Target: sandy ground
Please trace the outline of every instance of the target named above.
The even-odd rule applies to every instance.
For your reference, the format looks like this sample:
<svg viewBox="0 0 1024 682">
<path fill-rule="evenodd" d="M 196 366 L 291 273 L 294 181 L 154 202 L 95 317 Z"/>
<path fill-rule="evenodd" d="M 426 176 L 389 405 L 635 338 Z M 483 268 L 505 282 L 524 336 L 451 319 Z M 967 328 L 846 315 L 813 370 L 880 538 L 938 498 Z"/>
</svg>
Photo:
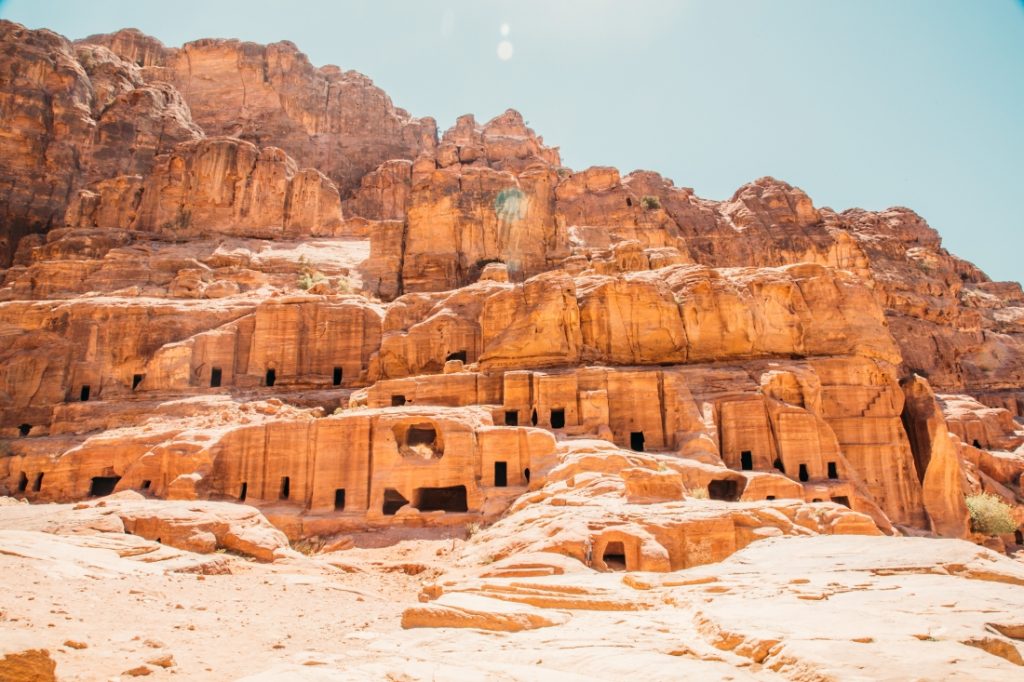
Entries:
<svg viewBox="0 0 1024 682">
<path fill-rule="evenodd" d="M 129 534 L 103 533 L 60 535 L 38 531 L 40 511 L 49 514 L 67 505 L 0 507 L 0 567 L 6 586 L 0 617 L 0 653 L 36 648 L 48 649 L 60 680 L 116 680 L 143 674 L 150 679 L 270 680 L 750 680 L 1020 680 L 1024 647 L 1024 564 L 960 541 L 852 536 L 779 538 L 757 542 L 723 562 L 671 573 L 598 573 L 581 568 L 545 577 L 500 577 L 493 566 L 448 571 L 463 552 L 465 540 L 405 540 L 392 545 L 261 563 L 226 553 L 200 555 L 169 548 Z M 517 632 L 501 631 L 503 618 L 524 613 L 556 624 Z M 446 627 L 467 603 L 477 611 L 479 627 Z M 419 610 L 431 627 L 402 628 L 407 609 Z M 427 587 L 439 599 L 422 603 L 418 595 Z"/>
</svg>

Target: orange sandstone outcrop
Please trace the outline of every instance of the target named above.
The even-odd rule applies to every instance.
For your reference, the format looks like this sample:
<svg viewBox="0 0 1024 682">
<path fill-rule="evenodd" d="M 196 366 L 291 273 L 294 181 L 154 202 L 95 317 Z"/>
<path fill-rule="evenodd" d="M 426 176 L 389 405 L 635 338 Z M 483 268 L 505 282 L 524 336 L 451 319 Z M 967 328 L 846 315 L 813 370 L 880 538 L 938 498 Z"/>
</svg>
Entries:
<svg viewBox="0 0 1024 682">
<path fill-rule="evenodd" d="M 412 118 L 362 75 L 313 65 L 292 45 L 205 39 L 172 49 L 132 29 L 71 43 L 55 34 L 3 22 L 0 99 L 7 126 L 0 209 L 4 221 L 0 287 L 0 491 L 35 502 L 68 502 L 134 490 L 153 499 L 250 503 L 293 541 L 373 530 L 458 528 L 502 518 L 477 545 L 506 562 L 547 553 L 541 571 L 611 567 L 667 571 L 719 560 L 763 537 L 843 533 L 969 537 L 1006 549 L 1024 544 L 1018 532 L 992 538 L 972 535 L 963 495 L 985 491 L 1001 497 L 1024 523 L 1022 396 L 1024 389 L 1024 293 L 946 252 L 934 230 L 908 208 L 874 212 L 816 207 L 803 190 L 767 176 L 742 186 L 726 201 L 709 201 L 653 172 L 597 167 L 574 171 L 511 109 L 483 124 L 465 115 L 438 139 L 433 120 Z M 513 609 L 493 618 L 479 605 L 452 602 L 409 618 L 526 628 L 545 622 Z M 182 511 L 179 532 L 147 520 L 188 548 L 226 546 L 221 535 Z"/>
</svg>

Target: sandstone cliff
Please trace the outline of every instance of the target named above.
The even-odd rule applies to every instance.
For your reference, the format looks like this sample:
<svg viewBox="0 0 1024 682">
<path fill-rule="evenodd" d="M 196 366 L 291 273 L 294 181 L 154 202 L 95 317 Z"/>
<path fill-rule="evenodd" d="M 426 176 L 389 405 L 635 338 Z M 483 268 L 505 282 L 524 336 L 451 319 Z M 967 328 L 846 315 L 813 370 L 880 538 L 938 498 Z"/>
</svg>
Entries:
<svg viewBox="0 0 1024 682">
<path fill-rule="evenodd" d="M 719 560 L 766 536 L 845 533 L 966 537 L 1006 550 L 1024 544 L 1018 532 L 986 537 L 973 531 L 963 499 L 970 493 L 996 494 L 1024 523 L 1024 431 L 1017 421 L 1024 409 L 1024 294 L 1017 283 L 992 283 L 980 270 L 950 254 L 924 219 L 904 207 L 875 212 L 816 207 L 804 191 L 771 177 L 754 180 L 725 201 L 709 201 L 651 171 L 573 170 L 512 109 L 482 124 L 465 115 L 438 138 L 433 120 L 412 118 L 362 75 L 313 65 L 292 45 L 205 39 L 172 49 L 132 29 L 77 42 L 3 21 L 0 98 L 6 122 L 0 178 L 5 268 L 0 276 L 0 490 L 33 501 L 65 502 L 130 490 L 155 498 L 252 503 L 293 540 L 373 529 L 460 527 L 510 514 L 481 543 L 503 559 L 538 551 L 603 572 L 620 555 L 627 569 L 671 571 Z M 506 543 L 508 526 L 557 531 L 546 539 Z"/>
</svg>

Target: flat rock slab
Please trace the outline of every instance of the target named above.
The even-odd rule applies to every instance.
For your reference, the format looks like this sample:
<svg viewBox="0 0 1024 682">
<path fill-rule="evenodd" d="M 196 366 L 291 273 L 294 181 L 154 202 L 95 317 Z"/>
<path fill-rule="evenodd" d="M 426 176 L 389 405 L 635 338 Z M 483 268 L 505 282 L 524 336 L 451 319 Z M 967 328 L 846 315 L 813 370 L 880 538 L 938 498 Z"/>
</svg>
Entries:
<svg viewBox="0 0 1024 682">
<path fill-rule="evenodd" d="M 515 632 L 564 624 L 572 617 L 567 613 L 465 593 L 445 594 L 432 603 L 407 609 L 402 616 L 402 628 L 439 627 L 473 628 L 496 631 Z"/>
</svg>

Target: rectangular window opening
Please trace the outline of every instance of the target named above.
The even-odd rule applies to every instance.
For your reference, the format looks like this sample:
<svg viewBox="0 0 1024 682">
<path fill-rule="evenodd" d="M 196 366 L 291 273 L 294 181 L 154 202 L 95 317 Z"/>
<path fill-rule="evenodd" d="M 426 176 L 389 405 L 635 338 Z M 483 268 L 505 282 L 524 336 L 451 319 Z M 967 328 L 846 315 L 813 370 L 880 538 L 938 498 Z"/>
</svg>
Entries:
<svg viewBox="0 0 1024 682">
<path fill-rule="evenodd" d="M 741 452 L 741 470 L 752 470 L 753 468 L 752 451 L 746 450 Z"/>
<path fill-rule="evenodd" d="M 564 428 L 565 424 L 565 412 L 564 408 L 551 409 L 550 420 L 551 428 L 556 429 Z"/>
</svg>

